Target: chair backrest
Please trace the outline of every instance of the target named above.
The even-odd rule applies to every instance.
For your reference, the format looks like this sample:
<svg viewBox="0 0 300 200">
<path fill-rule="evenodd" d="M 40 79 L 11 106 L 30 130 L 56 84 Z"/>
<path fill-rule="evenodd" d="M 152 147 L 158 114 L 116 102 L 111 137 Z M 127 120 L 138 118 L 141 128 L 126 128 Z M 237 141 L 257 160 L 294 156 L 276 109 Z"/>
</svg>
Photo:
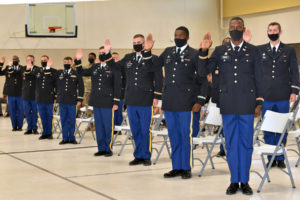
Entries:
<svg viewBox="0 0 300 200">
<path fill-rule="evenodd" d="M 94 111 L 93 110 L 93 106 L 88 106 L 88 110 Z"/>
<path fill-rule="evenodd" d="M 220 109 L 214 106 L 212 106 L 208 107 L 208 109 L 207 113 L 208 113 L 206 118 L 204 124 L 210 125 L 221 126 L 222 124 L 222 117 L 220 113 Z"/>
<path fill-rule="evenodd" d="M 285 133 L 289 120 L 293 115 L 293 113 L 280 113 L 268 110 L 267 110 L 264 116 L 262 124 L 260 130 L 262 131 L 266 131 L 276 133 Z"/>
</svg>

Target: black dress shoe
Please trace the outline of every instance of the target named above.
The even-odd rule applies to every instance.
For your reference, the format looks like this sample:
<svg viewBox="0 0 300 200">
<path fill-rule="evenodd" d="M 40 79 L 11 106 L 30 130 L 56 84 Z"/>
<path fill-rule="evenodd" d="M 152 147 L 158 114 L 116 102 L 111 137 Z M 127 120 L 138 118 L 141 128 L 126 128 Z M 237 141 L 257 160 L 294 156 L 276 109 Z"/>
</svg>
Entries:
<svg viewBox="0 0 300 200">
<path fill-rule="evenodd" d="M 286 168 L 286 166 L 284 162 L 284 160 L 277 160 L 277 166 L 282 169 Z"/>
<path fill-rule="evenodd" d="M 79 143 L 75 140 L 71 141 L 70 141 L 67 143 L 73 144 L 77 144 Z"/>
<path fill-rule="evenodd" d="M 17 127 L 17 131 L 22 131 L 22 127 Z"/>
<path fill-rule="evenodd" d="M 94 156 L 101 156 L 105 155 L 106 152 L 104 151 L 99 151 L 95 153 L 94 152 Z"/>
<path fill-rule="evenodd" d="M 251 188 L 248 183 L 241 183 L 241 189 L 243 194 L 248 195 L 252 195 L 253 193 L 252 189 Z"/>
<path fill-rule="evenodd" d="M 224 150 L 220 150 L 217 154 L 216 156 L 218 157 L 222 157 L 226 156 L 226 154 Z"/>
<path fill-rule="evenodd" d="M 271 168 L 276 166 L 276 160 L 274 160 L 271 166 Z M 267 168 L 270 164 L 270 161 L 269 161 L 266 166 Z"/>
<path fill-rule="evenodd" d="M 32 133 L 35 134 L 39 134 L 37 130 L 32 130 Z"/>
<path fill-rule="evenodd" d="M 47 135 L 47 139 L 53 139 L 53 136 L 51 135 Z"/>
<path fill-rule="evenodd" d="M 34 132 L 32 130 L 28 130 L 23 134 L 25 135 L 32 134 Z"/>
<path fill-rule="evenodd" d="M 190 179 L 192 177 L 191 170 L 183 170 L 181 177 L 182 175 L 182 179 Z"/>
<path fill-rule="evenodd" d="M 183 170 L 172 170 L 164 174 L 164 178 L 171 178 L 175 177 L 180 176 L 183 174 Z"/>
<path fill-rule="evenodd" d="M 143 164 L 145 166 L 149 166 L 153 163 L 151 163 L 151 159 L 144 159 Z"/>
<path fill-rule="evenodd" d="M 13 131 L 17 131 L 17 127 L 15 127 L 11 130 Z"/>
<path fill-rule="evenodd" d="M 144 163 L 144 159 L 135 158 L 135 159 L 130 162 L 129 161 L 129 165 L 132 165 L 130 166 L 135 165 L 143 164 Z"/>
<path fill-rule="evenodd" d="M 239 188 L 239 184 L 237 183 L 231 183 L 229 187 L 227 188 L 226 193 L 227 195 L 231 195 L 235 194 L 238 190 Z"/>
<path fill-rule="evenodd" d="M 62 140 L 59 144 L 59 145 L 63 145 L 69 143 L 66 141 Z"/>
<path fill-rule="evenodd" d="M 104 156 L 107 157 L 111 157 L 113 154 L 113 152 L 111 151 L 107 152 L 105 152 Z"/>
<path fill-rule="evenodd" d="M 43 135 L 39 137 L 39 140 L 43 140 L 48 138 L 48 136 L 47 135 Z"/>
</svg>

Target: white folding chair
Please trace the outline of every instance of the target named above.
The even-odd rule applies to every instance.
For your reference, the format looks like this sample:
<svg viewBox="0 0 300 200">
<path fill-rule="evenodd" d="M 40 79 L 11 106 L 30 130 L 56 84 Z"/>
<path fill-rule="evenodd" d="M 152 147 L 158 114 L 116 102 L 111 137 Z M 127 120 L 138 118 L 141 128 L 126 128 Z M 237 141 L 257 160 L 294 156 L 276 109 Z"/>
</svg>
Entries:
<svg viewBox="0 0 300 200">
<path fill-rule="evenodd" d="M 291 130 L 294 125 L 296 121 L 300 119 L 300 113 L 299 104 L 298 104 L 294 111 L 293 123 L 292 121 L 290 129 L 288 133 L 289 140 L 291 138 L 295 138 L 296 140 L 296 144 L 298 151 L 293 149 L 288 149 L 288 151 L 292 151 L 296 153 L 298 155 L 298 159 L 295 165 L 295 167 L 298 167 L 299 166 L 300 158 L 300 129 L 292 130 Z"/>
<path fill-rule="evenodd" d="M 122 130 L 121 126 L 127 126 L 129 125 L 128 120 L 127 112 L 123 111 L 125 112 L 122 112 L 123 120 L 120 126 L 115 126 L 114 129 L 114 133 L 115 131 L 112 145 L 113 146 L 117 143 L 117 139 L 119 135 L 121 135 L 123 130 Z M 127 132 L 125 129 L 124 131 L 127 133 Z M 118 143 L 122 144 L 121 142 Z"/>
<path fill-rule="evenodd" d="M 266 179 L 270 182 L 269 171 L 273 162 L 276 156 L 284 155 L 284 160 L 286 161 L 287 171 L 280 169 L 290 177 L 290 180 L 293 188 L 295 188 L 295 186 L 290 166 L 286 152 L 286 149 L 282 141 L 286 131 L 293 116 L 293 113 L 279 113 L 268 110 L 265 114 L 260 127 L 259 131 L 266 131 L 274 133 L 281 134 L 281 136 L 279 140 L 277 145 L 272 145 L 264 144 L 260 145 L 260 143 L 256 141 L 257 146 L 254 147 L 253 155 L 259 155 L 261 158 L 264 169 L 264 175 L 262 176 L 259 172 L 255 171 L 251 171 L 255 173 L 262 179 L 258 189 L 257 192 L 260 192 Z M 272 156 L 268 166 L 266 166 L 264 158 L 264 156 Z"/>
<path fill-rule="evenodd" d="M 156 157 L 153 162 L 154 166 L 156 164 L 161 154 L 164 147 L 166 147 L 168 154 L 171 160 L 171 155 L 170 148 L 168 142 L 168 140 L 169 138 L 167 129 L 164 130 L 153 130 L 151 131 L 152 137 L 152 150 L 156 151 L 157 153 Z M 159 149 L 153 147 L 153 138 L 156 137 L 162 137 L 163 139 L 163 141 Z"/>
<path fill-rule="evenodd" d="M 122 125 L 120 126 L 115 126 L 114 129 L 115 131 L 119 132 L 123 131 L 127 133 L 126 137 L 123 143 L 121 143 L 121 148 L 118 154 L 118 156 L 122 156 L 120 155 L 122 154 L 124 149 L 127 144 L 127 141 L 130 139 L 134 149 L 135 149 L 135 145 L 134 142 L 130 128 L 131 127 L 126 125 Z M 113 142 L 114 145 L 116 142 L 116 137 L 114 137 Z"/>
<path fill-rule="evenodd" d="M 209 159 L 213 170 L 214 169 L 216 168 L 214 166 L 212 152 L 216 144 L 224 145 L 223 146 L 225 151 L 225 144 L 224 137 L 220 134 L 223 128 L 222 123 L 222 119 L 219 108 L 212 106 L 208 108 L 208 113 L 204 121 L 204 125 L 208 125 L 219 126 L 219 128 L 218 133 L 214 136 L 206 136 L 202 137 L 202 133 L 200 137 L 195 137 L 193 138 L 193 142 L 194 150 L 196 145 L 202 145 L 206 148 L 207 154 L 206 158 L 204 162 L 199 158 L 193 158 L 193 160 L 199 160 L 202 165 L 202 167 L 200 171 L 199 176 L 203 176 L 202 175 Z"/>
<path fill-rule="evenodd" d="M 93 128 L 92 124 L 94 123 L 94 117 L 88 117 L 87 113 L 89 112 L 87 111 L 93 111 L 93 107 L 91 106 L 86 107 L 88 108 L 84 107 L 80 108 L 82 115 L 80 118 L 76 118 L 75 132 L 75 136 L 77 134 L 79 134 L 80 138 L 79 144 L 80 144 L 85 136 L 86 132 L 90 129 L 92 134 L 93 139 L 95 140 L 95 137 Z M 86 126 L 82 132 L 80 130 L 81 125 L 84 125 L 82 124 L 86 124 Z"/>
</svg>

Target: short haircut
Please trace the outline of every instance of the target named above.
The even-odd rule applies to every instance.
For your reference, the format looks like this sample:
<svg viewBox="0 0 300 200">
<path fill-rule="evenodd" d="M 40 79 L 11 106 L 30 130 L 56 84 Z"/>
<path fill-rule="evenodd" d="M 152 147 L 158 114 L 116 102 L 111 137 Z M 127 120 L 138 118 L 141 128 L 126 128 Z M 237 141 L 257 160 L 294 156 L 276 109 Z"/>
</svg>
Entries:
<svg viewBox="0 0 300 200">
<path fill-rule="evenodd" d="M 99 50 L 104 49 L 104 46 L 100 46 L 102 47 L 99 47 Z"/>
<path fill-rule="evenodd" d="M 111 54 L 115 55 L 119 55 L 119 53 L 118 52 L 114 52 Z"/>
<path fill-rule="evenodd" d="M 92 56 L 96 57 L 96 54 L 94 52 L 90 52 L 89 55 L 94 55 Z"/>
<path fill-rule="evenodd" d="M 177 30 L 181 30 L 185 32 L 187 37 L 189 37 L 189 32 L 188 28 L 184 27 L 186 26 L 181 26 L 175 29 Z"/>
<path fill-rule="evenodd" d="M 70 61 L 74 60 L 70 57 L 68 56 L 63 59 L 65 60 L 72 60 Z"/>
<path fill-rule="evenodd" d="M 140 34 L 135 34 L 133 37 L 133 39 L 140 37 L 144 39 L 145 39 L 144 35 Z"/>
<path fill-rule="evenodd" d="M 45 58 L 49 59 L 49 56 L 45 55 L 42 55 L 41 58 L 43 57 L 47 57 Z"/>
<path fill-rule="evenodd" d="M 27 55 L 27 57 L 31 57 L 34 61 L 35 57 L 32 55 Z"/>
<path fill-rule="evenodd" d="M 237 20 L 242 22 L 243 28 L 244 26 L 244 20 L 240 17 L 235 17 L 231 18 L 231 19 L 229 23 L 232 21 Z"/>
<path fill-rule="evenodd" d="M 14 59 L 18 61 L 20 61 L 18 56 L 14 55 L 13 58 Z"/>
<path fill-rule="evenodd" d="M 279 32 L 281 31 L 281 25 L 277 22 L 272 22 L 268 25 L 268 29 L 270 26 L 278 26 Z"/>
</svg>

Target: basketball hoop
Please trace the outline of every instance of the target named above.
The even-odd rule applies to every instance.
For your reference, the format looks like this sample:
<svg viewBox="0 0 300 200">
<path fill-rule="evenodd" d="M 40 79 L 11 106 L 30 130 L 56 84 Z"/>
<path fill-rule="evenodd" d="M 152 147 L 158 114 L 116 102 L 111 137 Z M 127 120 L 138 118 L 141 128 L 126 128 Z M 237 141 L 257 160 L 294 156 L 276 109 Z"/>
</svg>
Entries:
<svg viewBox="0 0 300 200">
<path fill-rule="evenodd" d="M 48 27 L 49 31 L 49 33 L 55 33 L 56 31 L 56 29 L 62 29 L 62 27 L 54 26 L 52 27 Z"/>
</svg>

